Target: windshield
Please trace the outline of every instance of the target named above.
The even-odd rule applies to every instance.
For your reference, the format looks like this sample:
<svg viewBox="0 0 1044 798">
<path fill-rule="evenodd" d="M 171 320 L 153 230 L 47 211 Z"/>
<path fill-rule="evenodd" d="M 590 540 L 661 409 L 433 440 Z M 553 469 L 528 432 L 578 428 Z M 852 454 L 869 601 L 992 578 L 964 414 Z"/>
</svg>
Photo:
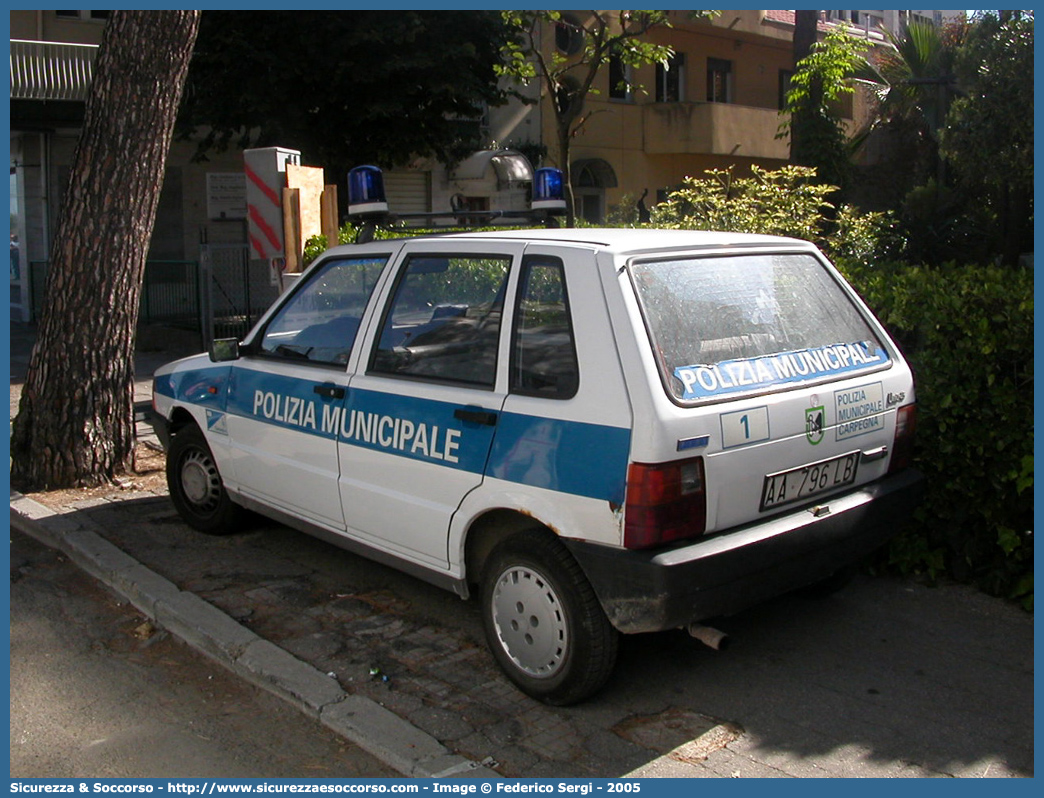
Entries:
<svg viewBox="0 0 1044 798">
<path fill-rule="evenodd" d="M 691 401 L 816 380 L 836 374 L 882 366 L 888 363 L 888 354 L 873 329 L 822 263 L 810 254 L 792 253 L 708 257 L 631 263 L 630 269 L 656 354 L 672 395 L 682 401 Z"/>
</svg>

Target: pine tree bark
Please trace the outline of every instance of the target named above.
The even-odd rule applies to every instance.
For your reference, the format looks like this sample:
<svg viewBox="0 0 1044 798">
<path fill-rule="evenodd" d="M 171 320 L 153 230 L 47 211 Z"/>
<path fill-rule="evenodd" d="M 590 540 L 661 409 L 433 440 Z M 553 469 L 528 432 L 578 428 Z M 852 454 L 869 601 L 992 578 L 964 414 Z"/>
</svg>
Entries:
<svg viewBox="0 0 1044 798">
<path fill-rule="evenodd" d="M 143 274 L 173 129 L 199 23 L 200 11 L 114 11 L 106 26 L 96 60 L 81 133 L 55 231 L 40 324 L 11 437 L 12 485 L 22 490 L 90 486 L 110 482 L 133 466 L 134 436 L 133 399 L 134 344 Z"/>
</svg>

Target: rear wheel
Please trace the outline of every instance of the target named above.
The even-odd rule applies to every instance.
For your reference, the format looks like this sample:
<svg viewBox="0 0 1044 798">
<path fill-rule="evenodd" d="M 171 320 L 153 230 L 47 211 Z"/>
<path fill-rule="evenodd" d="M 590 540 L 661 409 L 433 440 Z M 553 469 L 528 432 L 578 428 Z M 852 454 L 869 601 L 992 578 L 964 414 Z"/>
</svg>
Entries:
<svg viewBox="0 0 1044 798">
<path fill-rule="evenodd" d="M 203 435 L 196 426 L 190 425 L 177 432 L 172 438 L 168 451 L 166 469 L 168 488 L 172 501 L 182 518 L 191 526 L 202 533 L 218 535 L 236 531 L 242 519 L 242 509 L 233 502 L 225 489 L 215 461 Z"/>
<path fill-rule="evenodd" d="M 560 541 L 539 529 L 512 537 L 498 546 L 491 555 L 484 574 L 482 595 L 483 617 L 487 641 L 498 663 L 513 682 L 526 694 L 550 704 L 565 705 L 584 700 L 602 687 L 611 674 L 617 654 L 618 634 L 608 621 L 591 587 L 576 562 Z"/>
</svg>

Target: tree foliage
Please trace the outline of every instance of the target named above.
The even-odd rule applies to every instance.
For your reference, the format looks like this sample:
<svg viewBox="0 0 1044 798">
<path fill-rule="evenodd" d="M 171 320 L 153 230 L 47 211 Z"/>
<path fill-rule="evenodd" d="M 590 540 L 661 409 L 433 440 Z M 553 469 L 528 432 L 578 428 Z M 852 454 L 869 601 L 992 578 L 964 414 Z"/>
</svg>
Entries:
<svg viewBox="0 0 1044 798">
<path fill-rule="evenodd" d="M 970 27 L 966 41 L 957 53 L 955 67 L 965 93 L 954 100 L 943 133 L 944 152 L 951 160 L 960 179 L 996 188 L 1007 186 L 1028 192 L 1033 187 L 1034 77 L 1034 29 L 1032 12 L 1006 12 L 1004 16 L 986 14 Z"/>
<path fill-rule="evenodd" d="M 885 144 L 886 159 L 872 168 L 876 176 L 889 175 L 886 185 L 891 204 L 901 205 L 912 257 L 930 264 L 986 262 L 999 256 L 1007 264 L 1017 264 L 1020 253 L 1032 251 L 1033 183 L 1033 12 L 986 12 L 972 19 L 942 26 L 913 23 L 900 35 L 889 35 L 892 48 L 879 50 L 858 75 L 878 98 L 872 130 Z"/>
<path fill-rule="evenodd" d="M 69 179 L 55 230 L 37 344 L 33 347 L 17 416 L 11 429 L 12 484 L 23 489 L 93 486 L 115 479 L 133 465 L 134 423 L 133 401 L 134 341 L 144 268 L 175 119 L 199 22 L 199 11 L 114 11 L 104 30 Z"/>
<path fill-rule="evenodd" d="M 952 102 L 960 92 L 954 65 L 956 54 L 968 27 L 963 21 L 942 27 L 926 22 L 912 22 L 900 33 L 885 31 L 889 47 L 876 48 L 860 66 L 856 80 L 869 90 L 876 101 L 873 118 L 862 136 L 886 133 L 893 142 L 893 151 L 901 154 L 904 186 L 921 185 L 930 179 L 945 184 L 945 165 L 939 150 L 939 135 Z"/>
<path fill-rule="evenodd" d="M 828 32 L 823 40 L 812 45 L 809 55 L 798 61 L 787 92 L 783 110 L 784 120 L 780 126 L 779 138 L 790 137 L 792 145 L 791 161 L 797 165 L 815 167 L 823 181 L 845 188 L 850 181 L 850 152 L 845 124 L 840 114 L 840 103 L 854 92 L 853 79 L 861 62 L 866 43 L 848 34 L 845 26 L 839 26 Z"/>
<path fill-rule="evenodd" d="M 480 146 L 478 120 L 486 105 L 501 105 L 509 95 L 498 88 L 494 69 L 509 33 L 497 11 L 294 11 L 204 11 L 179 129 L 183 137 L 207 129 L 198 154 L 230 147 L 283 146 L 301 150 L 306 160 L 339 170 L 370 161 L 388 169 L 417 156 L 431 156 L 451 163 Z"/>
<path fill-rule="evenodd" d="M 502 63 L 498 68 L 499 73 L 523 84 L 538 80 L 544 94 L 553 99 L 551 104 L 555 118 L 558 165 L 562 171 L 569 194 L 567 224 L 572 226 L 575 219 L 572 200 L 572 182 L 570 158 L 571 143 L 590 117 L 592 112 L 584 110 L 584 99 L 594 91 L 593 85 L 599 70 L 615 56 L 631 67 L 668 60 L 673 52 L 669 46 L 653 44 L 643 38 L 653 29 L 670 27 L 669 11 L 578 11 L 585 16 L 582 22 L 578 15 L 566 17 L 559 11 L 502 11 L 503 20 L 516 35 L 502 47 Z M 566 37 L 582 42 L 575 53 L 563 53 L 556 48 L 543 46 L 544 36 L 557 28 Z"/>
<path fill-rule="evenodd" d="M 954 100 L 941 135 L 943 152 L 951 166 L 958 187 L 992 209 L 998 219 L 993 234 L 996 245 L 1009 263 L 1015 261 L 1020 253 L 1033 250 L 1034 122 L 1034 29 L 1032 12 L 987 13 L 970 26 L 966 40 L 956 55 L 956 70 L 964 90 L 964 95 Z"/>
</svg>

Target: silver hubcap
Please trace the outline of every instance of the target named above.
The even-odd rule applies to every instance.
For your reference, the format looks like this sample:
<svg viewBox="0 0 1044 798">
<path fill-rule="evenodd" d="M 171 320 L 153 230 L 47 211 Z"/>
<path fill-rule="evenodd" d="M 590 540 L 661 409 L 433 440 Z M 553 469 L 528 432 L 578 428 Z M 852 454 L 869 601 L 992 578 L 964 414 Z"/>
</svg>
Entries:
<svg viewBox="0 0 1044 798">
<path fill-rule="evenodd" d="M 207 511 L 215 509 L 219 503 L 221 487 L 220 479 L 217 470 L 209 456 L 197 450 L 186 454 L 182 461 L 180 472 L 181 486 L 187 500 L 200 510 Z"/>
<path fill-rule="evenodd" d="M 531 677 L 548 678 L 555 675 L 563 665 L 569 641 L 565 612 L 551 583 L 540 573 L 524 566 L 514 566 L 505 570 L 498 579 L 492 597 L 492 611 L 493 621 L 501 646 L 516 666 Z"/>
</svg>

